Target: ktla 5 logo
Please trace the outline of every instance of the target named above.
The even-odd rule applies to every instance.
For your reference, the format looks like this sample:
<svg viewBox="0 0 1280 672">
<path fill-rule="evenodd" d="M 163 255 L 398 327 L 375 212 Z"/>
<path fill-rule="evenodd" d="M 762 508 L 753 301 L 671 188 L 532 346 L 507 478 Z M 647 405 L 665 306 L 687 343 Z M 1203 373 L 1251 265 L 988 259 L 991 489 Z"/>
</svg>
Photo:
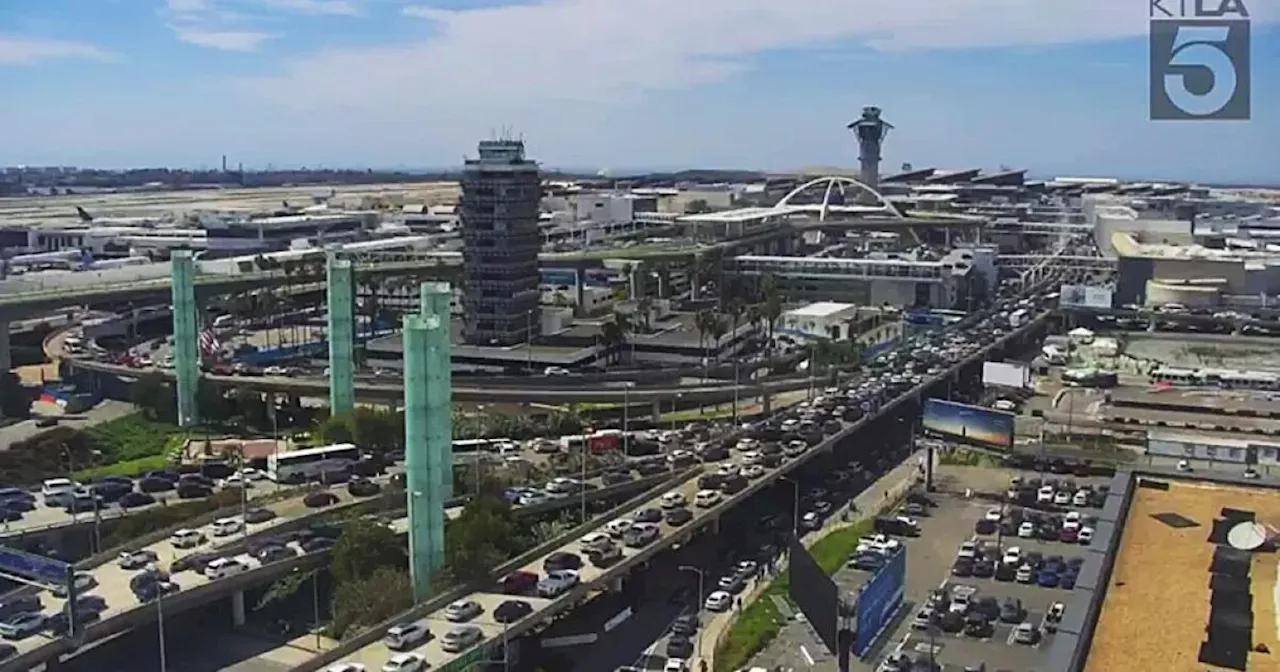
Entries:
<svg viewBox="0 0 1280 672">
<path fill-rule="evenodd" d="M 1155 120 L 1248 120 L 1251 112 L 1250 83 L 1250 30 L 1249 13 L 1242 0 L 1162 0 L 1150 0 L 1150 115 Z"/>
</svg>

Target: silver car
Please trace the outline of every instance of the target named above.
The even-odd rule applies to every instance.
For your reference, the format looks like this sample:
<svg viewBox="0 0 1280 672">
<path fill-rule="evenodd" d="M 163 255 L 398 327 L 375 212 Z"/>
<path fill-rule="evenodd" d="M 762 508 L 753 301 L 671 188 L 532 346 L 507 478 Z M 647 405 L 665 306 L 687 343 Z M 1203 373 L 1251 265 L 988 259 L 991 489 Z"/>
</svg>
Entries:
<svg viewBox="0 0 1280 672">
<path fill-rule="evenodd" d="M 478 642 L 482 637 L 482 630 L 476 625 L 457 625 L 446 632 L 442 638 L 441 647 L 446 652 L 455 653 L 463 651 Z"/>
</svg>

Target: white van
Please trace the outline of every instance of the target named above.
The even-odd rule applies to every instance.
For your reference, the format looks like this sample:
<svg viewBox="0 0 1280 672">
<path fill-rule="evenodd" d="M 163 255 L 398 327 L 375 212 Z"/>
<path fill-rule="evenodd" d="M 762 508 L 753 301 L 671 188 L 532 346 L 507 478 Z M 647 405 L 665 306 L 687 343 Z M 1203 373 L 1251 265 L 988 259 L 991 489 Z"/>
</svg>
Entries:
<svg viewBox="0 0 1280 672">
<path fill-rule="evenodd" d="M 54 478 L 43 481 L 41 490 L 41 494 L 46 506 L 63 506 L 68 498 L 73 497 L 78 484 L 66 478 Z"/>
</svg>

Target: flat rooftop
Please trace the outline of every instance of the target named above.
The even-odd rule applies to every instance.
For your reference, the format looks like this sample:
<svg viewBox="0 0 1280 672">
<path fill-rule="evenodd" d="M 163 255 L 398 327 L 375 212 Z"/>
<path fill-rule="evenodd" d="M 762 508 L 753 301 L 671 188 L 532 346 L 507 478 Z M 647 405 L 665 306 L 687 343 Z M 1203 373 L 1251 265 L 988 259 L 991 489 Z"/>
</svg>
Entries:
<svg viewBox="0 0 1280 672">
<path fill-rule="evenodd" d="M 859 307 L 855 304 L 843 303 L 827 301 L 820 301 L 795 309 L 786 311 L 783 316 L 823 318 L 837 315 L 845 311 L 852 310 L 857 311 Z"/>
<path fill-rule="evenodd" d="M 1254 512 L 1259 521 L 1280 521 L 1280 494 L 1275 489 L 1162 478 L 1169 485 L 1167 490 L 1135 486 L 1131 504 L 1120 531 L 1121 537 L 1084 670 L 1088 672 L 1114 672 L 1120 670 L 1147 670 L 1165 672 L 1200 672 L 1226 669 L 1198 662 L 1199 650 L 1205 639 L 1211 604 L 1210 567 L 1217 546 L 1207 541 L 1214 522 L 1225 508 Z M 1252 643 L 1280 653 L 1280 639 L 1276 627 L 1277 554 L 1253 553 L 1250 567 L 1253 620 Z M 1248 653 L 1247 670 L 1280 670 L 1276 654 Z"/>
<path fill-rule="evenodd" d="M 1252 415 L 1267 417 L 1280 410 L 1280 394 L 1272 392 L 1241 390 L 1181 389 L 1169 389 L 1161 391 L 1128 387 L 1120 387 L 1111 391 L 1113 405 L 1136 404 L 1196 408 L 1207 414 Z"/>
</svg>

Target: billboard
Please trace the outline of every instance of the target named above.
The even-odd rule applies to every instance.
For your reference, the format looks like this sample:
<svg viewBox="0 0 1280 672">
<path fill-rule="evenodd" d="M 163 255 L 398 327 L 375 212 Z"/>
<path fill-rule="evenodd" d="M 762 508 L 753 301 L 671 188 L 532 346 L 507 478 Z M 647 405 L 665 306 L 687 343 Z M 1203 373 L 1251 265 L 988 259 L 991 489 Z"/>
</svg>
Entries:
<svg viewBox="0 0 1280 672">
<path fill-rule="evenodd" d="M 14 577 L 27 582 L 51 586 L 66 586 L 71 566 L 65 562 L 6 547 L 0 546 L 0 575 Z"/>
<path fill-rule="evenodd" d="M 1011 362 L 992 362 L 988 361 L 983 363 L 982 376 L 983 385 L 989 385 L 1018 388 L 1031 388 L 1031 379 L 1029 367 L 1025 363 Z"/>
<path fill-rule="evenodd" d="M 1063 307 L 1102 309 L 1109 309 L 1113 307 L 1113 294 L 1112 289 L 1108 287 L 1081 285 L 1062 285 L 1059 294 L 1059 305 Z"/>
<path fill-rule="evenodd" d="M 906 569 L 906 549 L 901 547 L 879 570 L 878 568 L 858 592 L 855 605 L 855 625 L 853 653 L 860 658 L 867 653 L 876 639 L 892 622 L 903 604 Z"/>
<path fill-rule="evenodd" d="M 949 438 L 1000 448 L 1011 448 L 1013 444 L 1015 415 L 983 407 L 967 405 L 940 399 L 932 398 L 925 401 L 923 419 L 923 428 L 927 431 Z"/>
<path fill-rule="evenodd" d="M 839 591 L 834 581 L 823 570 L 797 537 L 793 536 L 790 542 L 789 581 L 789 595 L 800 609 L 821 641 L 833 654 L 839 650 L 837 638 L 839 611 Z"/>
<path fill-rule="evenodd" d="M 540 270 L 540 283 L 545 285 L 575 287 L 578 283 L 578 274 L 576 269 L 572 268 L 544 268 Z"/>
</svg>

